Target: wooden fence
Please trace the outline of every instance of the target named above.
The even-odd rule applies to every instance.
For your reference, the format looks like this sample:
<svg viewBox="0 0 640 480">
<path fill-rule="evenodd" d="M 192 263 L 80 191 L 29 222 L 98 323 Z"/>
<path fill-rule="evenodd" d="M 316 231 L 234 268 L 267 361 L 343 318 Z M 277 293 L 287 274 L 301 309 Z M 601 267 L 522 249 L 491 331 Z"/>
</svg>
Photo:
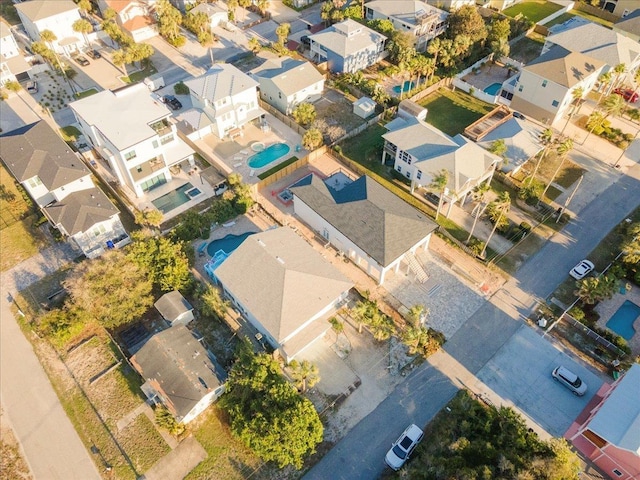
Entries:
<svg viewBox="0 0 640 480">
<path fill-rule="evenodd" d="M 302 136 L 306 133 L 306 129 L 297 124 L 293 119 L 286 115 L 281 112 L 261 99 L 259 99 L 259 106 L 275 117 L 287 126 L 293 130 L 297 133 Z"/>
<path fill-rule="evenodd" d="M 272 184 L 289 175 L 298 169 L 304 166 L 309 164 L 310 160 L 318 157 L 319 156 L 315 153 L 319 151 L 317 150 L 301 158 L 281 169 L 275 172 L 271 175 L 259 181 L 257 185 L 258 189 L 265 187 Z"/>
<path fill-rule="evenodd" d="M 615 22 L 621 18 L 614 14 L 594 6 L 581 2 L 576 2 L 574 9 L 581 12 L 587 13 L 607 21 Z"/>
</svg>

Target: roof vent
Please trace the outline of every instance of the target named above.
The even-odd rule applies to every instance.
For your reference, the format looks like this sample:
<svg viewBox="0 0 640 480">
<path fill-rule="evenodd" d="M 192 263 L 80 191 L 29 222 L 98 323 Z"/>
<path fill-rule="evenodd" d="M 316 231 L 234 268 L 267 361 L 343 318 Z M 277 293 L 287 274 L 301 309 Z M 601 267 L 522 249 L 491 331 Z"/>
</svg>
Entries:
<svg viewBox="0 0 640 480">
<path fill-rule="evenodd" d="M 257 239 L 257 243 L 263 247 L 267 246 L 266 245 L 261 239 Z"/>
<path fill-rule="evenodd" d="M 276 260 L 280 263 L 284 265 L 285 262 L 284 261 L 281 257 L 277 256 L 276 255 Z"/>
</svg>

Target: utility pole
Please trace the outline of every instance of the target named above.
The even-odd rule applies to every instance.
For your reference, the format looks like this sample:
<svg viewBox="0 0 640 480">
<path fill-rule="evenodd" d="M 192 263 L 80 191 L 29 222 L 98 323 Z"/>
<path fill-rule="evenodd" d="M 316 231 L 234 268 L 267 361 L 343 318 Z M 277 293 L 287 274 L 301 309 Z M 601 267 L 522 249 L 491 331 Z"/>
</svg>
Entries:
<svg viewBox="0 0 640 480">
<path fill-rule="evenodd" d="M 557 223 L 558 223 L 564 212 L 575 194 L 583 179 L 584 175 L 581 175 L 578 181 L 576 186 L 570 195 L 567 199 L 564 205 L 561 209 L 557 217 L 556 222 Z"/>
</svg>

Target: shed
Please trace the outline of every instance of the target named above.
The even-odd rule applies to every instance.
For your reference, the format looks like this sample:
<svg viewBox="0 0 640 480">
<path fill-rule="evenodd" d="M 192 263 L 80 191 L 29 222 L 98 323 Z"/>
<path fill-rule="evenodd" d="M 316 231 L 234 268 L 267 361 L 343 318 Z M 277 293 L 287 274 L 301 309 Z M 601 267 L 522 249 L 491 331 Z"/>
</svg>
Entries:
<svg viewBox="0 0 640 480">
<path fill-rule="evenodd" d="M 398 107 L 398 111 L 397 115 L 404 119 L 417 118 L 418 120 L 425 121 L 427 114 L 427 109 L 415 102 L 407 99 L 400 101 Z"/>
<path fill-rule="evenodd" d="M 194 319 L 193 308 L 187 300 L 183 297 L 181 293 L 176 290 L 165 294 L 156 301 L 154 305 L 163 318 L 169 322 L 172 326 L 181 324 L 185 325 Z"/>
<path fill-rule="evenodd" d="M 370 116 L 375 112 L 376 102 L 368 97 L 362 97 L 353 103 L 353 113 L 364 119 Z"/>
</svg>

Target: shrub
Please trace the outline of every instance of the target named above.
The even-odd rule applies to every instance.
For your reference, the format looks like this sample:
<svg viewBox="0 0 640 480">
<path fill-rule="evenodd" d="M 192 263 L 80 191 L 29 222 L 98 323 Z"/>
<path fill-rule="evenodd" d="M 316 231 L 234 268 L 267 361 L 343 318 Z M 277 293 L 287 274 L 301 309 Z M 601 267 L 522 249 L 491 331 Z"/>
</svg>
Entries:
<svg viewBox="0 0 640 480">
<path fill-rule="evenodd" d="M 573 306 L 568 312 L 574 319 L 582 323 L 585 318 L 585 314 L 583 310 L 577 306 Z"/>
<path fill-rule="evenodd" d="M 627 354 L 631 354 L 631 350 L 624 338 L 614 333 L 609 330 L 596 327 L 594 327 L 594 331 L 604 338 L 609 341 L 621 350 Z"/>
<path fill-rule="evenodd" d="M 166 38 L 167 42 L 171 44 L 173 46 L 177 48 L 179 48 L 185 45 L 186 41 L 186 37 L 180 35 L 174 38 Z"/>
<path fill-rule="evenodd" d="M 188 87 L 183 83 L 185 82 L 180 81 L 174 85 L 174 90 L 175 94 L 180 95 L 188 95 L 190 91 L 189 92 L 189 87 Z"/>
</svg>

